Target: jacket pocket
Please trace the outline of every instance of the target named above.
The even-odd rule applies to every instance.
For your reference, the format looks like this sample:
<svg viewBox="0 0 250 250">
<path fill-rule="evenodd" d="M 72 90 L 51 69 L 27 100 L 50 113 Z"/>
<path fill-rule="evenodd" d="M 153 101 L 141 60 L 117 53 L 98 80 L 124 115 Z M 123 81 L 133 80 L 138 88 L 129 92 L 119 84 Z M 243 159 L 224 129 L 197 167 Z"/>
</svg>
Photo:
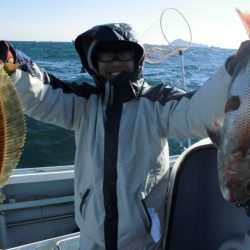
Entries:
<svg viewBox="0 0 250 250">
<path fill-rule="evenodd" d="M 144 199 L 140 199 L 140 197 L 137 197 L 136 200 L 136 204 L 140 215 L 143 223 L 144 225 L 144 227 L 147 233 L 150 233 L 151 232 L 151 228 L 152 224 L 151 218 L 145 203 Z"/>
<path fill-rule="evenodd" d="M 84 193 L 81 193 L 82 196 L 79 208 L 80 212 L 80 213 L 82 216 L 84 220 L 85 216 L 85 215 L 87 207 L 88 202 L 90 195 L 91 189 L 89 188 L 87 188 Z"/>
</svg>

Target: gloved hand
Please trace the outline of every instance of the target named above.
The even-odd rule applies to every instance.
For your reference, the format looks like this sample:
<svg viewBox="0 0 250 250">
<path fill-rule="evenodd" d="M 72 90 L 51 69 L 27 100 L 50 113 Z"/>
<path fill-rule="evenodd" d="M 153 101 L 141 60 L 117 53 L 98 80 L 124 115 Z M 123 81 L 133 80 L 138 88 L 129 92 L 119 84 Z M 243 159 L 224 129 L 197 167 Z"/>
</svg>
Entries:
<svg viewBox="0 0 250 250">
<path fill-rule="evenodd" d="M 230 75 L 233 75 L 235 70 L 236 69 L 238 64 L 239 64 L 250 55 L 250 40 L 249 40 L 242 42 L 237 52 L 234 56 L 230 57 L 226 64 L 226 66 L 227 70 Z"/>
<path fill-rule="evenodd" d="M 3 68 L 7 73 L 9 75 L 13 74 L 17 68 L 18 69 L 20 66 L 20 64 L 13 64 L 15 63 L 15 59 L 13 53 L 11 51 L 9 43 L 3 40 L 1 40 L 0 43 L 0 65 L 3 64 L 4 64 Z"/>
<path fill-rule="evenodd" d="M 13 65 L 14 61 L 14 56 L 11 51 L 10 48 L 10 44 L 9 46 L 8 42 L 1 40 L 0 43 L 0 64 L 7 63 L 12 63 Z"/>
</svg>

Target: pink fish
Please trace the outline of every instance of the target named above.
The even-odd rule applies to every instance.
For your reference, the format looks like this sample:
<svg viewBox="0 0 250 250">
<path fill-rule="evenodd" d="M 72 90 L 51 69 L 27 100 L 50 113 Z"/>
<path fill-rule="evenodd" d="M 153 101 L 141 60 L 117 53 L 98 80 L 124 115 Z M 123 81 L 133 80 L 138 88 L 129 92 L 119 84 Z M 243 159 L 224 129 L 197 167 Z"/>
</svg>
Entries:
<svg viewBox="0 0 250 250">
<path fill-rule="evenodd" d="M 225 117 L 223 125 L 215 124 L 214 128 L 208 128 L 207 131 L 209 136 L 218 149 L 218 162 L 219 180 L 222 193 L 225 199 L 230 202 L 243 200 L 244 199 L 250 198 L 250 49 L 249 51 L 242 60 L 235 73 L 233 78 L 231 87 L 225 109 Z"/>
<path fill-rule="evenodd" d="M 250 200 L 250 47 L 244 53 L 234 72 L 232 83 L 228 98 L 225 107 L 225 116 L 223 126 L 216 122 L 214 128 L 207 128 L 208 134 L 212 141 L 218 149 L 218 167 L 219 181 L 222 194 L 225 199 L 230 202 L 243 201 Z M 237 10 L 245 26 L 249 36 L 250 36 L 250 13 Z"/>
</svg>

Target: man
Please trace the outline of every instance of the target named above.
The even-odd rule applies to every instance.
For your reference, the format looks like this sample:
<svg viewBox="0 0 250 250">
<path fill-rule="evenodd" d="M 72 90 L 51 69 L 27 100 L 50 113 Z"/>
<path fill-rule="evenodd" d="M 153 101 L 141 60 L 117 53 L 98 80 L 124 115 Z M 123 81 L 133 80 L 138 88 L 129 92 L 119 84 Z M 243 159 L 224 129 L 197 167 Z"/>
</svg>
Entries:
<svg viewBox="0 0 250 250">
<path fill-rule="evenodd" d="M 74 84 L 66 84 L 52 75 L 48 74 L 20 52 L 7 43 L 8 51 L 12 52 L 15 63 L 20 63 L 21 67 L 14 72 L 11 77 L 20 95 L 26 114 L 40 120 L 58 125 L 75 131 L 76 141 L 75 172 L 75 211 L 76 221 L 81 231 L 80 250 L 97 250 L 101 249 L 114 250 L 163 249 L 162 243 L 164 235 L 165 221 L 164 216 L 169 174 L 168 161 L 169 156 L 167 138 L 172 137 L 202 138 L 206 136 L 205 126 L 213 124 L 214 119 L 223 115 L 231 78 L 227 70 L 232 73 L 239 57 L 240 53 L 228 60 L 226 66 L 222 66 L 208 82 L 197 92 L 187 93 L 163 85 L 149 86 L 143 79 L 142 71 L 144 56 L 144 49 L 138 42 L 130 26 L 122 23 L 116 23 L 96 26 L 77 37 L 75 41 L 75 46 L 84 68 L 95 80 L 96 87 L 86 83 L 78 86 Z M 5 63 L 7 56 L 0 53 L 1 60 Z"/>
</svg>

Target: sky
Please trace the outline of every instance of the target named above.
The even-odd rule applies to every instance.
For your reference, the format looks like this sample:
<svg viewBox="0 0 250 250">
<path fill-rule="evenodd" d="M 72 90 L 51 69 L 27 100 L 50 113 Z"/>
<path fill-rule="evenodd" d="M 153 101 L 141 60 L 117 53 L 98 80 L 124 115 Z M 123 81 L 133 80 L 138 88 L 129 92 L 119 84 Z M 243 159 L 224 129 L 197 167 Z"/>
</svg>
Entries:
<svg viewBox="0 0 250 250">
<path fill-rule="evenodd" d="M 242 10 L 250 11 L 250 0 L 152 0 L 84 0 L 7 0 L 9 1 L 0 0 L 1 16 L 2 23 L 0 26 L 0 38 L 4 40 L 13 41 L 71 41 L 75 39 L 77 35 L 96 25 L 105 23 L 118 22 L 125 22 L 131 24 L 134 29 L 143 42 L 159 44 L 168 44 L 162 34 L 160 27 L 161 23 L 166 39 L 170 40 L 178 39 L 191 40 L 190 32 L 187 23 L 189 24 L 192 36 L 192 42 L 225 48 L 238 48 L 241 42 L 248 39 L 246 32 L 235 10 L 236 6 Z"/>
</svg>

